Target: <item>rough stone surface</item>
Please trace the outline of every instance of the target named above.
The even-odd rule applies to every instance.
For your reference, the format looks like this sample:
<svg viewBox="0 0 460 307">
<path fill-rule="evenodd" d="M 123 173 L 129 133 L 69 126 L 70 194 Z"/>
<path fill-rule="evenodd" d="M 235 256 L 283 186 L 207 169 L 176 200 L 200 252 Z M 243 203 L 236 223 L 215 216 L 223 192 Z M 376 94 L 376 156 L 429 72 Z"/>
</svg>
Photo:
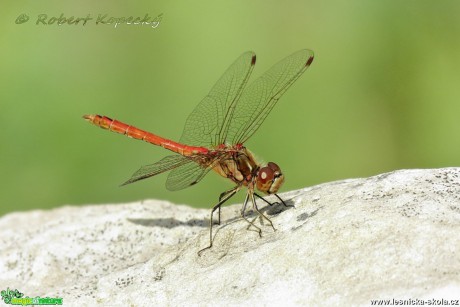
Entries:
<svg viewBox="0 0 460 307">
<path fill-rule="evenodd" d="M 218 226 L 213 248 L 198 257 L 197 251 L 207 245 L 209 210 L 176 205 L 164 201 L 152 200 L 122 205 L 96 205 L 81 207 L 67 206 L 51 210 L 8 214 L 0 219 L 0 290 L 16 288 L 27 296 L 63 297 L 64 305 L 73 306 L 109 305 L 113 306 L 198 305 L 328 305 L 371 305 L 372 299 L 460 299 L 460 167 L 429 170 L 401 170 L 368 178 L 337 181 L 286 193 L 280 195 L 293 207 L 259 205 L 277 228 L 276 232 L 262 219 L 255 220 L 264 232 L 261 239 L 255 231 L 248 231 L 246 222 L 239 217 L 240 205 L 224 207 L 222 212 L 223 224 Z"/>
</svg>

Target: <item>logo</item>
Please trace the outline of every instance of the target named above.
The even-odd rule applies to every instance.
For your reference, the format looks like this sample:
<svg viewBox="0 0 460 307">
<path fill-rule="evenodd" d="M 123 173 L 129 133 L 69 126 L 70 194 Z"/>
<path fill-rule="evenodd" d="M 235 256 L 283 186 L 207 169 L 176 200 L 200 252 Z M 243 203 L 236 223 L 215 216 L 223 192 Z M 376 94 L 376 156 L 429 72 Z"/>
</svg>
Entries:
<svg viewBox="0 0 460 307">
<path fill-rule="evenodd" d="M 48 297 L 44 298 L 38 297 L 40 296 L 34 297 L 24 297 L 24 294 L 20 292 L 16 289 L 11 291 L 8 287 L 6 290 L 1 291 L 1 296 L 3 300 L 6 304 L 17 305 L 61 305 L 63 304 L 63 298 L 50 298 Z"/>
</svg>

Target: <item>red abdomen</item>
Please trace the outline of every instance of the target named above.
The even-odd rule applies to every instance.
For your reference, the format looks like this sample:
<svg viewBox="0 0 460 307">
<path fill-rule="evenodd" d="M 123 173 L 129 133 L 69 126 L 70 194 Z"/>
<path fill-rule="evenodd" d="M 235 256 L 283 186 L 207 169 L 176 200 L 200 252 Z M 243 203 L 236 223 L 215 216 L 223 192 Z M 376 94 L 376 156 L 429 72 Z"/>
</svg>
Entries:
<svg viewBox="0 0 460 307">
<path fill-rule="evenodd" d="M 194 154 L 202 153 L 206 153 L 210 150 L 204 147 L 199 147 L 189 146 L 175 142 L 171 140 L 163 138 L 154 134 L 116 120 L 110 118 L 105 116 L 95 115 L 84 115 L 83 118 L 95 125 L 107 130 L 122 134 L 132 138 L 145 141 L 183 155 L 188 156 Z"/>
</svg>

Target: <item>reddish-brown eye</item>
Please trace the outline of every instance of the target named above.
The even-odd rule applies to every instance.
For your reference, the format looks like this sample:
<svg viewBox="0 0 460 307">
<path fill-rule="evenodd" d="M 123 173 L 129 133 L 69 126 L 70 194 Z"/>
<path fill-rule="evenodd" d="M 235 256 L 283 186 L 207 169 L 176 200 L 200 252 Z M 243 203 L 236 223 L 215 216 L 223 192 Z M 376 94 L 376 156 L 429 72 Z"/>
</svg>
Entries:
<svg viewBox="0 0 460 307">
<path fill-rule="evenodd" d="M 279 173 L 281 172 L 280 168 L 276 163 L 270 162 L 266 165 L 275 172 L 279 172 Z"/>
<path fill-rule="evenodd" d="M 269 181 L 272 181 L 274 178 L 274 173 L 273 169 L 267 166 L 260 169 L 258 175 L 258 182 L 259 180 L 260 184 L 264 184 Z"/>
</svg>

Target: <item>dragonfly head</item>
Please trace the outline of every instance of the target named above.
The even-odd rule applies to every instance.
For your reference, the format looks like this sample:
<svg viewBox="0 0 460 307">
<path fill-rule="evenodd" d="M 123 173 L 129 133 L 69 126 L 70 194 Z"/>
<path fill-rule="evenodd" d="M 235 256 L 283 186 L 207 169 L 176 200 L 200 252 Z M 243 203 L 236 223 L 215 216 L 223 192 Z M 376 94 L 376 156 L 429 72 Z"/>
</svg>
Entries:
<svg viewBox="0 0 460 307">
<path fill-rule="evenodd" d="M 258 190 L 263 192 L 269 194 L 277 193 L 278 190 L 284 182 L 284 176 L 281 171 L 278 165 L 270 161 L 266 166 L 259 169 L 257 176 L 257 180 L 256 185 Z"/>
</svg>

